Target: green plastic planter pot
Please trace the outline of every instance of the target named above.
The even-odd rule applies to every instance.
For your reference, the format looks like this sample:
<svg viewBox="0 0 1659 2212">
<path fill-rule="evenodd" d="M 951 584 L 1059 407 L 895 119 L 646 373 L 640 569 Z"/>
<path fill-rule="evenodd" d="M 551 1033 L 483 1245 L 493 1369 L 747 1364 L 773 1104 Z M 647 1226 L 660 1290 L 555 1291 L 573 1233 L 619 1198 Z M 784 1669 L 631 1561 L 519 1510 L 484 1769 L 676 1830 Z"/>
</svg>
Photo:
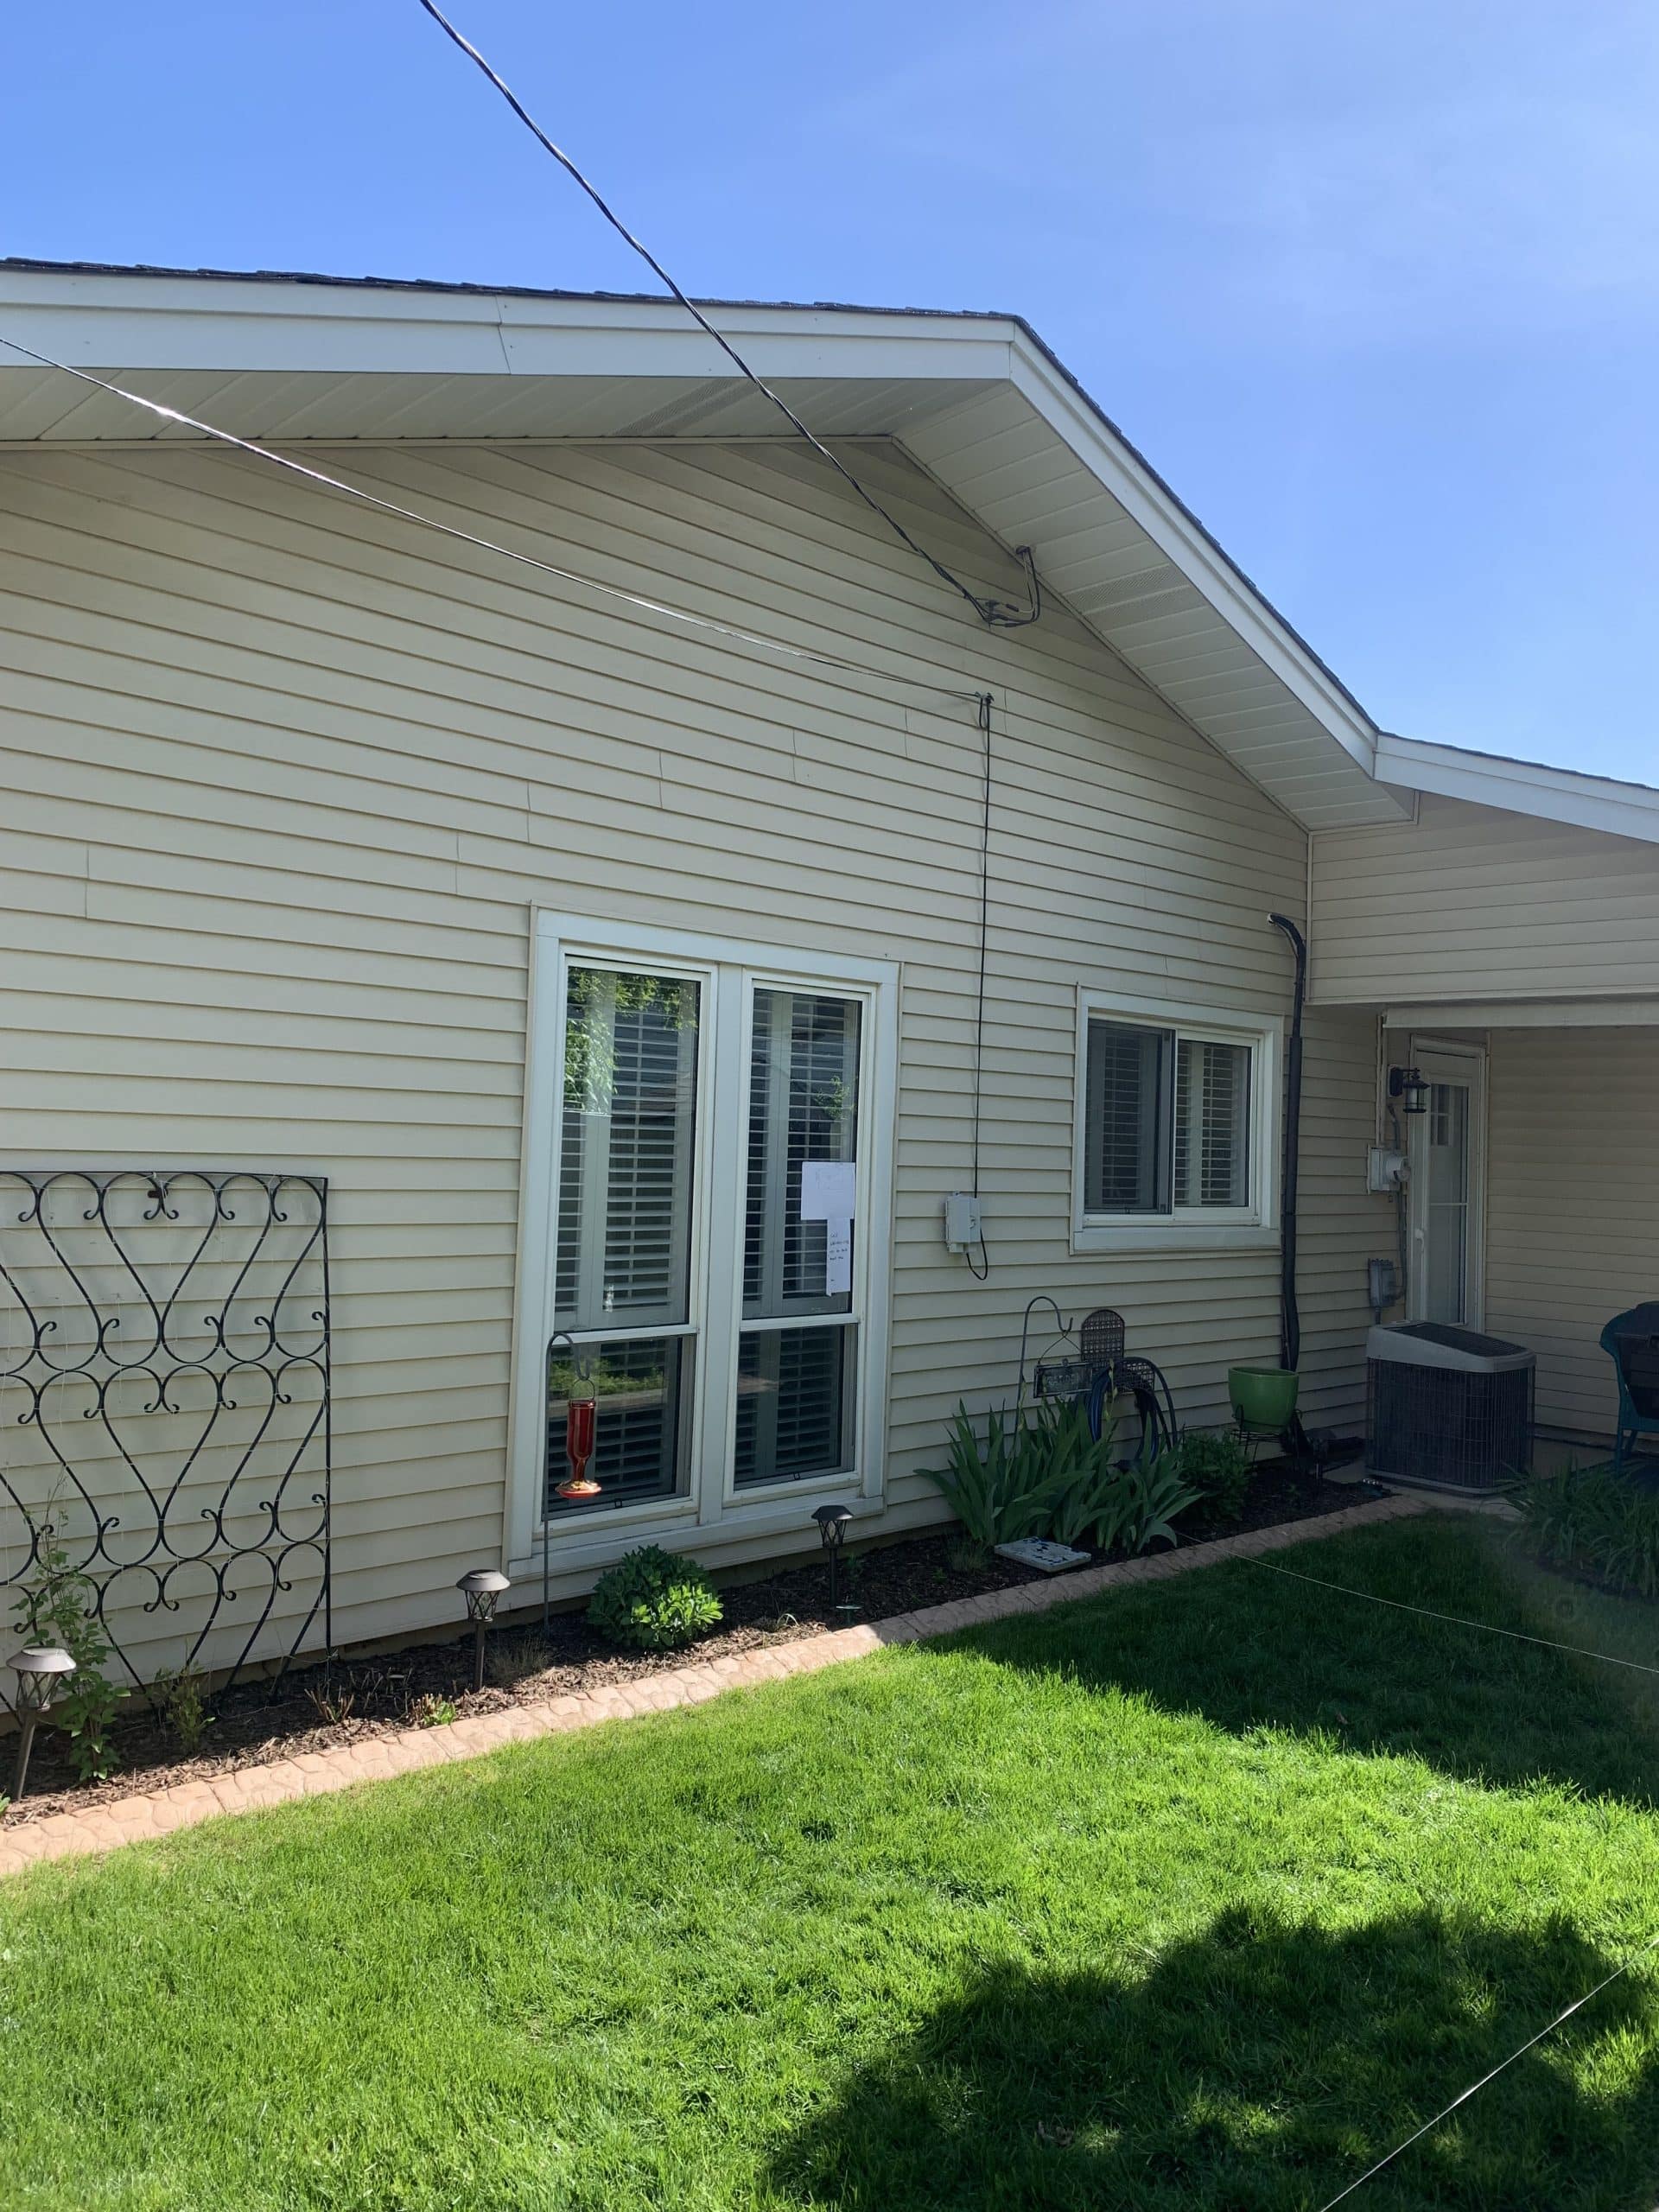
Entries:
<svg viewBox="0 0 1659 2212">
<path fill-rule="evenodd" d="M 1228 1370 L 1230 1400 L 1242 1430 L 1256 1437 L 1277 1436 L 1288 1427 L 1297 1407 L 1300 1377 L 1296 1370 L 1237 1364 Z"/>
</svg>

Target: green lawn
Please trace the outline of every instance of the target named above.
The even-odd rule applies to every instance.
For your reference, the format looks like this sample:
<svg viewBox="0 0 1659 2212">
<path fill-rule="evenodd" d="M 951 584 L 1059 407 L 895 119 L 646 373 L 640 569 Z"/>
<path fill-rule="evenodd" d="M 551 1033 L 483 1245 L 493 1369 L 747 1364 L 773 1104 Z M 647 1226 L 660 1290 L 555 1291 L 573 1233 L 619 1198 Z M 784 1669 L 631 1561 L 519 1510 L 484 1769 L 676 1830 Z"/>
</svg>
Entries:
<svg viewBox="0 0 1659 2212">
<path fill-rule="evenodd" d="M 1336 1597 L 1239 1563 L 718 1702 L 238 1821 L 0 1887 L 0 2204 L 10 2208 L 444 2212 L 747 2208 L 1304 2208 L 1309 2212 L 1659 1928 L 1659 1683 Z M 1650 2208 L 1659 2190 L 1659 1953 L 1352 2199 L 1356 2209 Z M 1586 1598 L 1506 1565 L 1489 1529 L 1436 1516 L 1279 1554 L 1285 1563 L 1437 1606 L 1656 1657 L 1651 1612 Z"/>
</svg>

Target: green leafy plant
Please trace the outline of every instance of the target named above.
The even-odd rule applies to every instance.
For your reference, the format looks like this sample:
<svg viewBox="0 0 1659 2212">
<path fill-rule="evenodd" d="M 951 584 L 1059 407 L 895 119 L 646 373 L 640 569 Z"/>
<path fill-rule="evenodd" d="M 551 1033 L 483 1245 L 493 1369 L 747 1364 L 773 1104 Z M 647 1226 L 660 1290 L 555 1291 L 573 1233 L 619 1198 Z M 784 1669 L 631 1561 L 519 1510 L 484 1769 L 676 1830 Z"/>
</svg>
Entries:
<svg viewBox="0 0 1659 2212">
<path fill-rule="evenodd" d="M 1058 1542 L 1075 1548 L 1105 1548 L 1099 1530 L 1111 1518 L 1122 1478 L 1112 1458 L 1116 1421 L 1109 1415 L 1098 1439 L 1091 1436 L 1086 1405 L 1082 1400 L 1039 1402 L 1028 1429 L 1029 1450 L 1037 1473 L 1030 1494 L 1047 1502 L 1048 1517 L 1045 1532 Z"/>
<path fill-rule="evenodd" d="M 1160 1539 L 1173 1548 L 1180 1541 L 1173 1523 L 1177 1516 L 1197 1499 L 1198 1492 L 1185 1478 L 1179 1464 L 1178 1449 L 1170 1449 L 1156 1455 L 1145 1454 L 1122 1469 L 1123 1489 L 1117 1502 L 1118 1519 L 1113 1541 L 1137 1557 Z"/>
<path fill-rule="evenodd" d="M 460 1719 L 459 1707 L 452 1700 L 435 1694 L 426 1694 L 416 1698 L 410 1708 L 410 1719 L 413 1726 L 423 1728 L 448 1725 Z"/>
<path fill-rule="evenodd" d="M 1256 1469 L 1250 1450 L 1235 1430 L 1207 1431 L 1184 1430 L 1177 1440 L 1173 1454 L 1183 1481 L 1192 1487 L 1199 1499 L 1208 1503 L 1224 1524 L 1239 1520 Z"/>
<path fill-rule="evenodd" d="M 153 1676 L 149 1688 L 151 1703 L 162 1725 L 170 1730 L 188 1753 L 197 1750 L 215 1717 L 207 1710 L 206 1676 L 188 1662 L 175 1669 L 162 1669 Z"/>
<path fill-rule="evenodd" d="M 1053 1463 L 1052 1446 L 1038 1439 L 1034 1423 L 1018 1409 L 993 1408 L 983 1416 L 984 1436 L 960 1402 L 950 1428 L 948 1457 L 944 1465 L 918 1470 L 942 1492 L 962 1523 L 968 1540 L 982 1554 L 997 1544 L 1039 1533 L 1049 1524 L 1060 1485 Z"/>
<path fill-rule="evenodd" d="M 72 1758 L 81 1780 L 105 1780 L 118 1763 L 110 1736 L 116 1711 L 124 1694 L 104 1673 L 113 1653 L 97 1610 L 97 1586 L 87 1574 L 73 1567 L 61 1541 L 49 1524 L 43 1534 L 33 1576 L 13 1605 L 13 1617 L 29 1643 L 60 1645 L 75 1661 L 75 1669 L 54 1708 L 55 1717 L 69 1738 Z"/>
<path fill-rule="evenodd" d="M 646 1651 L 679 1649 L 721 1621 L 724 1608 L 709 1577 L 696 1562 L 651 1545 L 632 1550 L 599 1579 L 590 1599 L 587 1619 L 607 1641 Z"/>
<path fill-rule="evenodd" d="M 1614 1590 L 1650 1598 L 1659 1595 L 1659 1496 L 1642 1486 L 1628 1474 L 1617 1474 L 1609 1467 L 1572 1470 L 1560 1477 L 1536 1478 L 1522 1489 L 1517 1499 L 1526 1531 L 1544 1557 L 1601 1580 Z"/>
</svg>

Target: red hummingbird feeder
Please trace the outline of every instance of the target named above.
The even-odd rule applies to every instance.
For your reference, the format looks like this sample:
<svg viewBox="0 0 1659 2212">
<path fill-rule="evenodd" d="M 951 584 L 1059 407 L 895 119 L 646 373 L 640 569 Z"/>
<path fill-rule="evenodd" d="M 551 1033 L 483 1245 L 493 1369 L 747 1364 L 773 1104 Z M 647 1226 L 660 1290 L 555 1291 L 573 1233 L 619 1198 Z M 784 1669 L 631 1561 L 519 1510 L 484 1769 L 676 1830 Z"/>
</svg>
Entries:
<svg viewBox="0 0 1659 2212">
<path fill-rule="evenodd" d="M 575 1501 L 599 1496 L 602 1485 L 585 1471 L 594 1449 L 596 1419 L 596 1395 L 591 1394 L 582 1397 L 573 1396 L 567 1400 L 565 1449 L 570 1471 L 556 1487 L 557 1496 Z"/>
</svg>

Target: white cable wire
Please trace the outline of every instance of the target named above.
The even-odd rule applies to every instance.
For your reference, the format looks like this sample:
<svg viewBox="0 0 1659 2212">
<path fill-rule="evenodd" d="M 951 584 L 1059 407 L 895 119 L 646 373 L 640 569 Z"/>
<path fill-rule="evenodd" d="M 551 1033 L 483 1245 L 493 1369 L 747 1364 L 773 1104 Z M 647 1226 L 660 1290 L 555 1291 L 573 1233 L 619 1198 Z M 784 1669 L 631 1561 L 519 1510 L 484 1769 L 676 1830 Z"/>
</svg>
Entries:
<svg viewBox="0 0 1659 2212">
<path fill-rule="evenodd" d="M 1442 1612 L 1300 1573 L 1249 1554 L 1238 1554 L 1236 1558 L 1284 1577 L 1437 1621 L 1463 1626 L 1583 1658 L 1594 1660 L 1652 1675 L 1659 1675 L 1659 1667 L 1503 1628 L 1496 1624 Z"/>
<path fill-rule="evenodd" d="M 1599 1993 L 1630 1971 L 1636 1962 L 1659 1945 L 1659 1936 L 1656 1936 L 1630 1956 L 1520 2047 L 1453 2099 L 1450 2103 L 1319 2208 L 1319 2212 L 1330 2212 L 1351 2196 L 1508 2068 L 1592 2001 Z"/>
<path fill-rule="evenodd" d="M 166 420 L 181 425 L 385 513 L 639 610 L 801 663 L 859 676 L 876 683 L 897 684 L 944 696 L 980 702 L 984 688 L 957 690 L 925 679 L 880 671 L 814 649 L 793 646 L 708 617 L 698 615 L 545 561 L 370 493 L 346 480 L 39 352 L 13 338 L 0 334 L 0 345 Z"/>
</svg>

